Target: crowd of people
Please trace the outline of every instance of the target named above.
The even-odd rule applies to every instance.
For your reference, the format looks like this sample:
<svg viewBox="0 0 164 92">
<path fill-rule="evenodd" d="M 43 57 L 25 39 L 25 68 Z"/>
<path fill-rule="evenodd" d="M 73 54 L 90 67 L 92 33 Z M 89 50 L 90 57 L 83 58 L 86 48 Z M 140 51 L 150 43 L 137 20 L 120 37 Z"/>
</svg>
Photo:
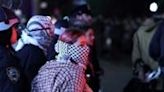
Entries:
<svg viewBox="0 0 164 92">
<path fill-rule="evenodd" d="M 94 24 L 91 10 L 86 3 L 75 7 L 69 16 L 57 20 L 57 22 L 53 25 L 51 17 L 43 15 L 35 15 L 30 18 L 27 23 L 23 28 L 22 26 L 21 19 L 8 7 L 0 5 L 0 92 L 101 92 L 100 77 L 103 73 L 98 60 L 96 47 L 95 32 L 99 28 L 96 28 Z M 164 60 L 163 42 L 164 38 L 163 33 L 163 15 L 157 16 L 146 19 L 140 28 L 136 31 L 137 27 L 137 23 L 142 21 L 138 21 L 135 23 L 124 20 L 120 25 L 117 21 L 115 22 L 110 22 L 105 24 L 107 25 L 104 29 L 104 34 L 107 37 L 111 36 L 112 33 L 120 37 L 128 39 L 127 43 L 119 43 L 118 39 L 114 36 L 109 39 L 105 39 L 108 41 L 100 42 L 108 44 L 107 47 L 111 44 L 115 47 L 113 44 L 120 45 L 120 44 L 129 49 L 131 47 L 132 43 L 128 43 L 133 39 L 132 61 L 133 63 L 133 77 L 124 89 L 124 92 L 164 92 L 164 76 L 163 78 L 164 67 L 163 58 Z M 129 35 L 124 37 L 121 33 L 122 25 Z M 113 29 L 108 26 L 113 24 L 117 24 L 121 26 L 114 26 L 119 32 L 115 31 L 110 32 Z M 100 43 L 99 46 L 103 46 Z"/>
<path fill-rule="evenodd" d="M 28 21 L 24 28 L 20 30 L 20 19 L 14 14 L 12 10 L 4 6 L 0 6 L 0 64 L 0 92 L 99 92 L 101 88 L 100 87 L 100 75 L 102 75 L 103 71 L 100 66 L 96 55 L 95 42 L 95 30 L 92 24 L 92 20 L 91 11 L 86 4 L 76 7 L 75 8 L 69 18 L 58 19 L 54 26 L 51 19 L 49 16 L 37 15 L 32 16 Z"/>
</svg>

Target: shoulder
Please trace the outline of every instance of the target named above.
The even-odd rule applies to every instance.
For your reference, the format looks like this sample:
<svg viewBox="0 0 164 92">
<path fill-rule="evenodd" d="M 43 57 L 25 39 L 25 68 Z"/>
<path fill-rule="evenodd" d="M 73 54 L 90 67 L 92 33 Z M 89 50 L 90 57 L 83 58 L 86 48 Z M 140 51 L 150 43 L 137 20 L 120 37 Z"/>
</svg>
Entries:
<svg viewBox="0 0 164 92">
<path fill-rule="evenodd" d="M 33 51 L 33 50 L 42 52 L 42 49 L 41 49 L 37 46 L 31 44 L 28 44 L 24 45 L 23 49 L 25 50 L 32 51 Z"/>
<path fill-rule="evenodd" d="M 30 65 L 34 64 L 33 67 L 34 65 L 38 66 L 43 65 L 46 61 L 47 60 L 45 55 L 43 51 L 38 47 L 33 45 L 27 45 L 29 44 L 26 45 L 20 50 L 16 53 L 17 57 L 23 62 L 20 63 L 23 63 L 24 65 L 24 63 L 28 65 Z"/>
<path fill-rule="evenodd" d="M 68 72 L 68 76 L 69 74 L 71 78 L 78 78 L 82 77 L 80 78 L 84 77 L 84 74 L 85 72 L 83 68 L 76 64 L 70 64 L 70 66 L 68 67 L 66 67 L 66 71 Z"/>
<path fill-rule="evenodd" d="M 24 44 L 24 47 L 16 53 L 20 54 L 18 53 L 23 54 L 30 55 L 28 54 L 32 55 L 35 54 L 40 55 L 44 55 L 44 54 L 43 50 L 36 46 L 30 44 L 26 44 L 25 46 Z"/>
</svg>

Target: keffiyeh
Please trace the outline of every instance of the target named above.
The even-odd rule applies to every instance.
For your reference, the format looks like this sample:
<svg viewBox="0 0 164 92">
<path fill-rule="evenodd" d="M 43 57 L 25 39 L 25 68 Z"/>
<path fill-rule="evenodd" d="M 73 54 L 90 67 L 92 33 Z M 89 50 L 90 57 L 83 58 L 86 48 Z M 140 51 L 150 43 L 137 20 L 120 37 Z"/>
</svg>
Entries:
<svg viewBox="0 0 164 92">
<path fill-rule="evenodd" d="M 57 57 L 58 60 L 59 58 L 59 60 L 63 58 L 67 59 L 71 59 L 77 63 L 81 65 L 82 65 L 86 66 L 88 63 L 89 48 L 87 45 L 83 46 L 78 46 L 73 44 L 69 44 L 61 41 L 60 40 L 56 43 L 55 48 L 56 52 L 60 53 L 59 54 Z"/>
</svg>

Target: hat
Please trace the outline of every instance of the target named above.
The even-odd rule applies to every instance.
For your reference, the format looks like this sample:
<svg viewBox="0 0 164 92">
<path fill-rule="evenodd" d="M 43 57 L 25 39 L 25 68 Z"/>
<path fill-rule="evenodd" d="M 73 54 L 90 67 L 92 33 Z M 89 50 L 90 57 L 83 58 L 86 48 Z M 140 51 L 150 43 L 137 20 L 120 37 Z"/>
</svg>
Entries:
<svg viewBox="0 0 164 92">
<path fill-rule="evenodd" d="M 15 24 L 19 23 L 18 17 L 10 10 L 6 8 L 1 6 L 0 9 L 0 31 L 4 31 L 10 28 Z"/>
</svg>

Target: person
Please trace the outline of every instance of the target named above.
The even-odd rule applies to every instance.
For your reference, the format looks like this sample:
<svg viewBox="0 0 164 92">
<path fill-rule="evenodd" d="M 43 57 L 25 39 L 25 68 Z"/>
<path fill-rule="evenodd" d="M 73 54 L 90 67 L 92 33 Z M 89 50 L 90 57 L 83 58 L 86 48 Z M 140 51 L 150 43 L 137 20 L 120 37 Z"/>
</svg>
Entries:
<svg viewBox="0 0 164 92">
<path fill-rule="evenodd" d="M 136 60 L 142 59 L 143 62 L 147 65 L 153 70 L 157 69 L 158 67 L 158 63 L 151 58 L 149 54 L 149 48 L 152 37 L 153 39 L 153 35 L 154 35 L 159 23 L 154 21 L 152 18 L 148 18 L 150 19 L 147 19 L 144 23 L 134 35 L 133 40 L 133 46 L 132 57 L 133 65 L 138 61 Z"/>
<path fill-rule="evenodd" d="M 88 45 L 90 49 L 89 58 L 89 63 L 87 67 L 88 67 L 86 71 L 86 73 L 88 76 L 87 75 L 88 79 L 88 83 L 91 88 L 92 88 L 93 92 L 99 92 L 101 90 L 100 81 L 100 76 L 103 75 L 103 70 L 100 66 L 97 55 L 95 41 L 95 34 L 94 29 L 91 25 L 85 32 L 86 42 L 87 40 L 87 45 Z"/>
<path fill-rule="evenodd" d="M 148 18 L 138 30 L 134 35 L 133 40 L 132 60 L 133 64 L 133 70 L 134 78 L 130 81 L 128 85 L 125 89 L 124 92 L 153 92 L 151 91 L 156 92 L 160 90 L 157 84 L 158 84 L 156 80 L 158 80 L 160 75 L 161 71 L 159 68 L 159 66 L 156 60 L 153 60 L 149 53 L 149 48 L 151 41 L 152 40 L 156 30 L 157 30 L 158 26 L 158 23 L 159 25 L 160 21 L 155 21 L 154 18 Z M 136 88 L 139 90 L 134 90 L 134 88 Z M 133 85 L 133 82 L 137 83 Z M 143 85 L 141 86 L 136 86 L 138 85 Z"/>
<path fill-rule="evenodd" d="M 150 55 L 153 59 L 154 60 L 158 62 L 159 64 L 160 70 L 161 68 L 161 72 L 160 76 L 163 82 L 161 83 L 164 83 L 164 76 L 163 78 L 164 67 L 163 69 L 164 65 L 163 60 L 164 60 L 164 56 L 163 52 L 164 54 L 163 46 L 163 42 L 164 38 L 163 34 L 164 26 L 163 28 L 164 23 L 163 19 L 160 20 L 163 22 L 160 23 L 158 28 L 155 32 L 153 37 L 150 43 L 149 50 Z M 163 92 L 164 90 L 164 84 L 162 87 L 162 91 L 160 92 Z"/>
<path fill-rule="evenodd" d="M 72 20 L 70 20 L 70 26 L 76 28 L 77 28 L 83 31 L 85 35 L 87 43 L 87 45 L 88 45 L 90 49 L 89 58 L 89 63 L 87 67 L 86 74 L 87 80 L 88 80 L 87 82 L 94 92 L 99 92 L 101 90 L 100 83 L 100 77 L 103 73 L 103 70 L 100 66 L 97 55 L 95 40 L 95 31 L 94 27 L 90 24 L 87 22 L 90 22 L 82 19 L 83 20 L 81 20 L 77 18 L 76 18 Z M 79 14 L 78 16 L 80 16 Z"/>
<path fill-rule="evenodd" d="M 42 67 L 39 71 L 38 75 L 35 77 L 32 83 L 32 92 L 92 92 L 86 83 L 85 73 L 86 67 L 88 63 L 88 59 L 89 49 L 86 43 L 86 41 L 85 37 L 82 32 L 77 29 L 72 28 L 68 28 L 60 37 L 55 46 L 55 50 L 59 53 L 56 58 L 56 60 L 53 60 L 49 61 L 44 65 Z"/>
<path fill-rule="evenodd" d="M 15 56 L 15 52 L 12 47 L 11 45 L 15 43 L 17 40 L 17 27 L 20 21 L 19 20 L 17 17 L 10 9 L 0 6 L 0 62 L 0 92 L 26 92 L 24 91 L 23 90 L 23 81 L 22 81 L 24 77 L 23 77 L 21 69 L 19 63 L 19 59 Z"/>
<path fill-rule="evenodd" d="M 46 57 L 47 53 L 47 49 L 49 46 L 51 42 L 54 35 L 54 26 L 52 23 L 50 18 L 46 16 L 38 15 L 36 15 L 31 18 L 30 19 L 27 24 L 26 29 L 23 30 L 20 38 L 16 44 L 15 45 L 16 54 L 17 56 L 20 60 L 21 67 L 26 79 L 23 81 L 26 81 L 26 89 L 29 92 L 31 89 L 31 83 L 34 77 L 37 75 L 38 71 L 42 65 L 46 63 L 47 59 Z"/>
<path fill-rule="evenodd" d="M 68 20 L 67 20 L 63 18 L 64 19 L 59 20 L 61 19 L 57 20 L 57 23 L 56 21 L 55 25 L 54 33 L 55 35 L 47 51 L 48 55 L 47 53 L 47 59 L 50 60 L 55 59 L 55 57 L 58 53 L 54 50 L 54 45 L 56 44 L 59 37 L 61 35 L 65 32 L 65 30 L 69 28 L 69 24 Z"/>
</svg>

